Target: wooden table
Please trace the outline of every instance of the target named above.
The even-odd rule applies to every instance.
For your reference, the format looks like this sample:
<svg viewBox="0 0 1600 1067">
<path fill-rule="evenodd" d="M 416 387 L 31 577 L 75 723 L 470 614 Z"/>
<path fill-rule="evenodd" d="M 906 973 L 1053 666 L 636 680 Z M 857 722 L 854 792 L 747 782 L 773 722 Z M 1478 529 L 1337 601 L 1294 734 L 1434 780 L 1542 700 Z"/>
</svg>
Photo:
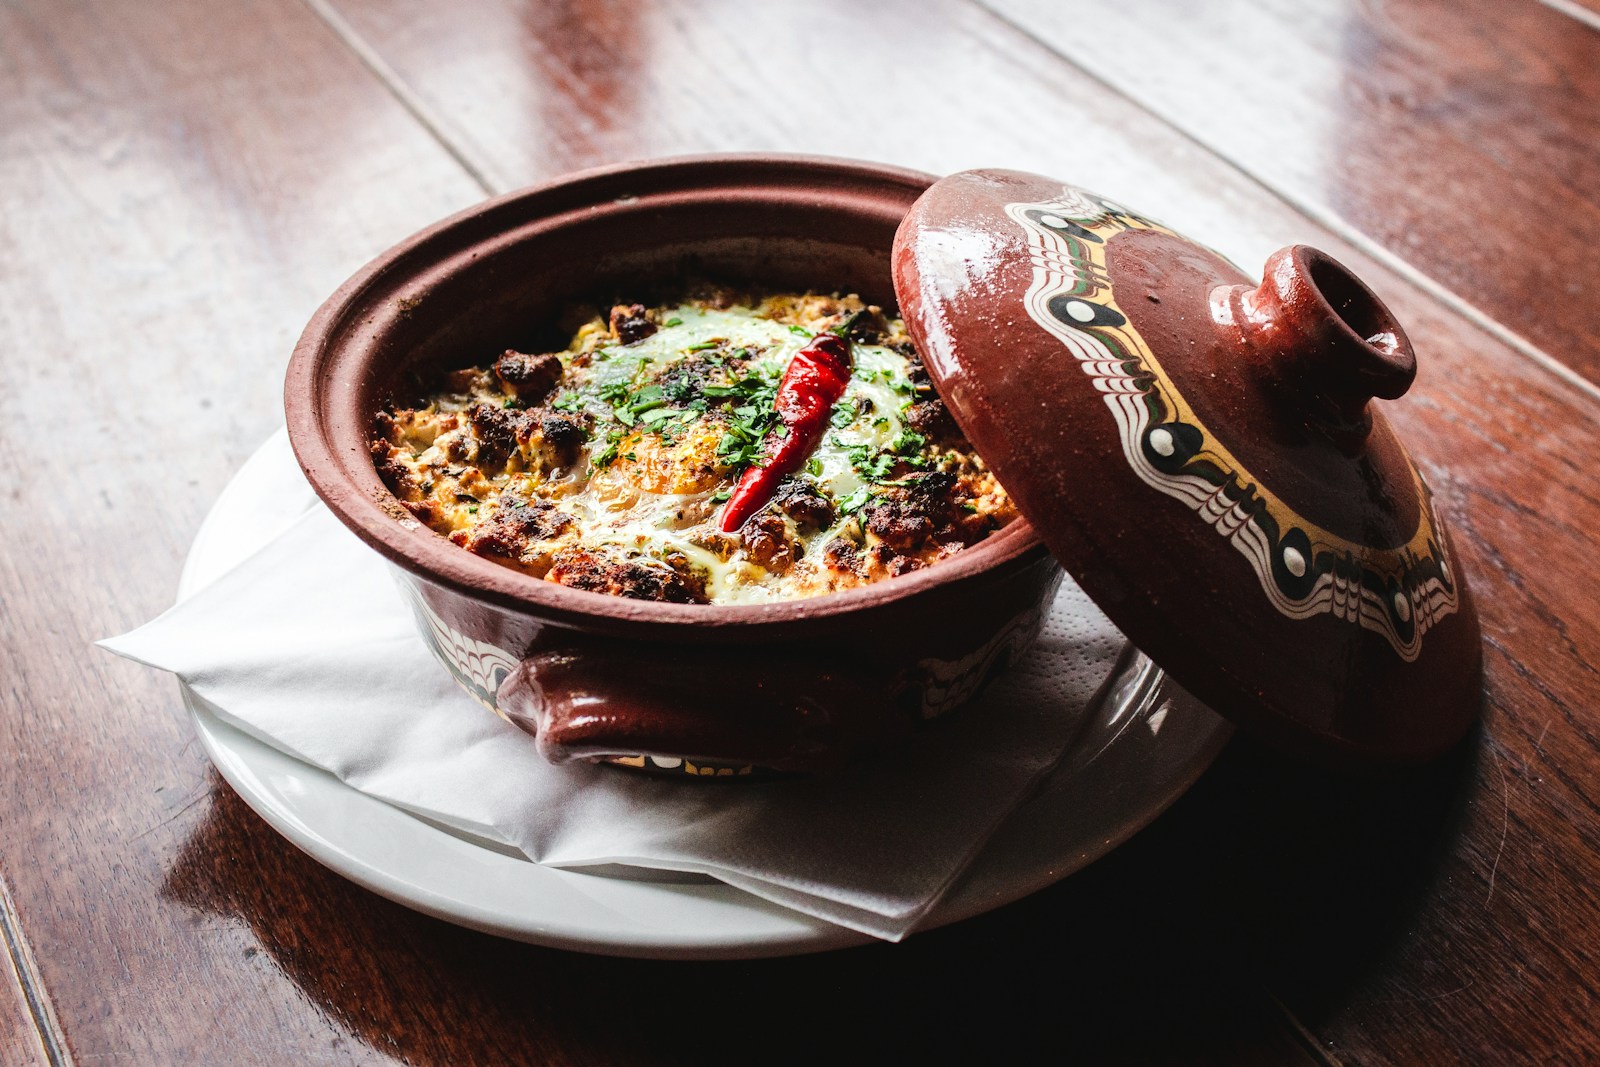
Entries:
<svg viewBox="0 0 1600 1067">
<path fill-rule="evenodd" d="M 1285 0 L 1069 5 L 1030 0 L 779 3 L 489 0 L 12 1 L 0 7 L 0 729 L 7 757 L 0 778 L 0 1063 L 18 1064 L 851 1062 L 1578 1063 L 1600 1058 L 1600 538 L 1594 463 L 1600 452 L 1600 6 L 1593 0 L 1476 0 L 1301 4 Z M 88 647 L 163 610 L 200 517 L 238 464 L 280 423 L 280 376 L 294 339 L 318 302 L 366 259 L 414 229 L 490 194 L 599 162 L 717 149 L 802 151 L 882 160 L 940 172 L 987 164 L 1039 170 L 1117 195 L 1252 266 L 1291 241 L 1320 245 L 1368 279 L 1408 326 L 1422 360 L 1418 386 L 1390 408 L 1455 530 L 1483 613 L 1487 676 L 1482 730 L 1454 756 L 1415 774 L 1358 780 L 1302 768 L 1241 739 L 1175 808 L 1113 856 L 1030 900 L 902 944 L 761 964 L 672 964 L 586 957 L 503 942 L 411 913 L 329 874 L 265 827 L 208 767 L 171 680 Z"/>
</svg>

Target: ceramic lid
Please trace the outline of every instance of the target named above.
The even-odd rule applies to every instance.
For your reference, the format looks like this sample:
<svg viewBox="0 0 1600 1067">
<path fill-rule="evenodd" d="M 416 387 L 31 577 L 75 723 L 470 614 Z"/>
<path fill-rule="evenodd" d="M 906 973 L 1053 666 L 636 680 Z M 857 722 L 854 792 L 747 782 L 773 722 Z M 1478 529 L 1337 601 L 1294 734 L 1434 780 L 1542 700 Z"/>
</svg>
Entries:
<svg viewBox="0 0 1600 1067">
<path fill-rule="evenodd" d="M 1112 201 L 1039 175 L 977 170 L 942 179 L 921 197 L 899 229 L 894 248 L 895 284 L 903 315 L 935 381 L 963 429 L 1064 566 L 1127 636 L 1185 687 L 1228 717 L 1310 754 L 1350 762 L 1424 759 L 1461 739 L 1482 701 L 1479 625 L 1450 541 L 1422 477 L 1372 399 L 1399 397 L 1416 374 L 1411 344 L 1382 302 L 1334 259 L 1301 245 L 1270 256 L 1260 286 L 1225 258 Z"/>
</svg>

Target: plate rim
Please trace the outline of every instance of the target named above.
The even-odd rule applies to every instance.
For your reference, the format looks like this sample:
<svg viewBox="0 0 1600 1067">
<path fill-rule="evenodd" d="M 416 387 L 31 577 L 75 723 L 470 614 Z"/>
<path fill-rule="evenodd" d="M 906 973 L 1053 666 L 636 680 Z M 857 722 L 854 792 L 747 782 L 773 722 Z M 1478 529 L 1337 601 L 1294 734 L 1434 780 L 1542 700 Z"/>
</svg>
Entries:
<svg viewBox="0 0 1600 1067">
<path fill-rule="evenodd" d="M 278 750 L 220 719 L 181 678 L 181 695 L 210 762 L 242 800 L 276 832 L 324 867 L 387 899 L 442 920 L 498 936 L 553 948 L 605 955 L 661 959 L 755 959 L 823 952 L 878 942 L 879 938 L 783 907 L 722 882 L 691 884 L 627 879 L 544 865 L 479 845 L 347 785 L 332 774 Z M 340 835 L 340 827 L 313 823 L 270 779 L 290 771 L 306 794 L 356 805 L 365 817 L 379 819 L 413 837 L 419 852 L 462 852 L 537 895 L 540 889 L 581 890 L 606 912 L 675 903 L 689 910 L 745 920 L 745 929 L 716 923 L 672 930 L 541 919 L 535 907 L 516 915 L 485 907 L 448 885 L 392 869 Z M 1060 789 L 1061 775 L 1052 772 L 1035 794 L 1007 818 L 914 934 L 971 918 L 1037 892 L 1099 859 L 1155 820 L 1207 770 L 1234 731 L 1229 723 L 1174 686 L 1174 694 L 1214 720 L 1193 739 L 1189 757 L 1087 846 L 1056 857 L 1025 879 L 976 891 L 986 861 L 1016 829 L 1020 816 Z M 251 477 L 271 462 L 275 447 L 287 450 L 287 436 L 281 428 L 248 458 L 219 494 L 197 530 L 179 578 L 180 601 L 254 553 L 252 546 L 231 553 L 231 561 L 203 579 L 199 573 L 219 526 Z M 1086 762 L 1074 768 L 1066 780 L 1082 776 L 1102 760 L 1143 716 L 1134 715 Z"/>
</svg>

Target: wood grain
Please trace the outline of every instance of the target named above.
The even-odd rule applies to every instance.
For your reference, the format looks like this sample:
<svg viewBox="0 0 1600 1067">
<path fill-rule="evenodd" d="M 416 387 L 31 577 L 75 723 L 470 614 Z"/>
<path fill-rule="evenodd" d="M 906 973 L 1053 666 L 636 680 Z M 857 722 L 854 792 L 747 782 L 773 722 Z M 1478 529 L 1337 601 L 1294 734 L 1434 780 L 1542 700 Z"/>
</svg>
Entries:
<svg viewBox="0 0 1600 1067">
<path fill-rule="evenodd" d="M 38 1023 L 38 1016 L 43 1010 L 39 1003 L 39 991 L 35 988 L 31 998 L 24 986 L 23 972 L 32 973 L 30 954 L 22 939 L 20 925 L 16 920 L 9 890 L 0 878 L 0 950 L 0 1006 L 0 1067 L 37 1067 L 49 1063 L 44 1028 Z"/>
<path fill-rule="evenodd" d="M 1018 979 L 1002 972 L 969 995 L 970 972 L 1003 971 L 1032 939 L 1030 912 L 936 936 L 913 950 L 739 967 L 690 969 L 576 957 L 498 942 L 417 916 L 352 887 L 294 852 L 209 775 L 168 680 L 86 649 L 86 641 L 151 616 L 170 600 L 183 547 L 220 483 L 275 422 L 283 354 L 317 299 L 368 254 L 473 196 L 473 190 L 404 113 L 300 8 L 267 4 L 230 14 L 193 3 L 156 25 L 104 5 L 53 5 L 5 12 L 4 169 L 6 216 L 2 324 L 21 352 L 4 410 L 3 612 L 12 641 L 2 651 L 7 752 L 34 773 L 0 780 L 0 852 L 76 1060 L 190 1063 L 375 1062 L 746 1062 L 755 1048 L 775 1060 L 832 1055 L 847 1024 L 861 1022 L 881 1048 L 907 1048 L 936 1063 L 951 1042 L 1021 1055 L 1058 1046 L 1065 1020 L 1077 1045 L 1143 1059 L 1279 1062 L 1303 1057 L 1255 993 L 1208 992 L 1202 977 L 1172 965 L 1152 988 L 1100 990 L 1091 973 L 1115 966 L 1122 946 L 1108 939 L 1093 954 L 1101 963 L 1017 998 Z M 118 451 L 129 439 L 154 441 L 183 458 L 181 479 Z M 1068 929 L 1018 959 L 1044 963 L 1079 937 Z M 949 1017 L 929 1008 L 955 995 L 975 1014 Z M 1071 988 L 1085 1003 L 1063 1016 L 1053 993 Z M 1151 1006 L 1173 1021 L 1171 1031 L 1141 1024 Z M 82 383 L 67 407 L 50 404 L 71 383 Z"/>
<path fill-rule="evenodd" d="M 173 3 L 157 18 L 107 1 L 40 2 L 0 7 L 0 333 L 8 345 L 0 410 L 0 740 L 13 761 L 0 780 L 0 865 L 76 1062 L 227 1063 L 342 1062 L 610 1064 L 888 1059 L 935 1062 L 1289 1063 L 1581 1062 L 1600 1047 L 1600 729 L 1595 722 L 1600 616 L 1590 597 L 1600 510 L 1586 462 L 1600 445 L 1600 406 L 1285 203 L 1269 169 L 1262 183 L 1001 20 L 961 0 L 886 4 L 388 2 Z M 1355 780 L 1291 765 L 1245 740 L 1153 827 L 1091 869 L 1014 907 L 898 945 L 769 963 L 679 965 L 589 958 L 501 942 L 413 914 L 346 883 L 287 846 L 209 772 L 168 680 L 85 647 L 164 608 L 198 519 L 227 476 L 279 419 L 277 392 L 288 347 L 315 304 L 360 262 L 400 236 L 477 197 L 473 173 L 502 188 L 590 163 L 671 152 L 762 148 L 861 156 L 942 171 L 994 163 L 1058 173 L 1146 208 L 1250 266 L 1295 239 L 1322 245 L 1366 276 L 1408 325 L 1424 365 L 1414 394 L 1390 407 L 1459 537 L 1484 619 L 1489 665 L 1484 731 L 1450 758 L 1414 774 Z M 1571 116 L 1530 104 L 1516 138 L 1565 137 Z M 1505 276 L 1530 279 L 1543 249 L 1506 245 Z M 1460 218 L 1431 200 L 1415 206 L 1416 226 L 1442 229 Z M 841 37 L 894 44 L 882 60 L 834 47 Z M 1552 234 L 1556 256 L 1575 257 L 1575 229 Z M 1186 40 L 1224 48 L 1219 24 Z M 155 441 L 171 465 L 138 454 Z"/>
<path fill-rule="evenodd" d="M 1590 253 L 1600 232 L 1600 32 L 1534 0 L 1434 0 L 1306 6 L 1293 0 L 1239 0 L 1194 6 L 1178 0 L 1110 6 L 1096 13 L 1092 32 L 1084 32 L 1079 12 L 1047 0 L 982 0 L 1066 58 L 1131 97 L 1297 205 L 1332 216 L 1417 268 L 1592 381 L 1600 381 L 1600 296 Z"/>
<path fill-rule="evenodd" d="M 37 1067 L 48 1062 L 38 1032 L 33 1026 L 21 988 L 17 983 L 15 972 L 7 966 L 0 969 L 0 1065 L 7 1067 Z"/>
<path fill-rule="evenodd" d="M 322 297 L 378 248 L 480 195 L 478 189 L 320 22 L 294 1 L 231 4 L 177 1 L 156 15 L 134 4 L 54 1 L 0 5 L 0 317 L 5 386 L 0 395 L 0 721 L 0 864 L 75 1061 L 194 1064 L 313 1062 L 346 1036 L 257 952 L 248 928 L 207 917 L 162 894 L 167 871 L 217 792 L 170 682 L 88 645 L 148 618 L 172 602 L 180 559 L 211 497 L 281 418 L 281 371 L 298 331 Z M 285 904 L 262 887 L 264 908 Z M 348 939 L 328 951 L 360 952 Z"/>
<path fill-rule="evenodd" d="M 1533 1062 L 1572 1058 L 1600 1046 L 1592 1012 L 1600 966 L 1593 943 L 1558 932 L 1598 925 L 1600 746 L 1584 711 L 1598 693 L 1590 654 L 1600 646 L 1600 620 L 1574 575 L 1592 573 L 1595 499 L 1583 470 L 1596 447 L 1596 404 L 1425 293 L 1137 105 L 1006 26 L 960 4 L 784 7 L 722 5 L 713 20 L 692 4 L 653 5 L 618 23 L 572 5 L 559 28 L 546 24 L 546 9 L 481 2 L 438 8 L 340 0 L 339 11 L 486 171 L 512 183 L 614 155 L 756 146 L 866 155 L 936 170 L 987 162 L 1047 171 L 1100 188 L 1165 218 L 1246 264 L 1259 264 L 1272 247 L 1300 240 L 1325 247 L 1371 281 L 1409 326 L 1424 365 L 1417 390 L 1391 408 L 1460 536 L 1479 594 L 1490 661 L 1484 736 L 1452 766 L 1380 789 L 1253 762 L 1217 787 L 1201 854 L 1185 856 L 1215 880 L 1192 888 L 1197 926 L 1220 925 L 1232 935 L 1207 949 L 1257 973 L 1336 1054 L 1364 1063 L 1522 1056 Z M 805 26 L 847 25 L 864 40 L 890 40 L 916 63 L 828 63 L 801 49 L 732 48 L 733 43 L 789 40 Z M 1507 292 L 1537 302 L 1546 257 L 1577 264 L 1588 248 L 1580 230 L 1554 230 L 1538 248 L 1503 245 Z M 1514 138 L 1560 137 L 1567 111 L 1531 105 Z M 594 84 L 579 115 L 525 104 L 572 94 L 573 83 Z M 1417 225 L 1451 226 L 1461 204 L 1419 203 Z"/>
<path fill-rule="evenodd" d="M 1136 974 L 1121 962 L 1131 943 L 1111 923 L 1139 922 L 1130 903 L 1117 902 L 1131 871 L 1115 870 L 1004 912 L 906 943 L 796 959 L 723 964 L 614 960 L 535 948 L 461 930 L 372 897 L 293 851 L 219 784 L 206 813 L 171 867 L 164 893 L 207 921 L 240 926 L 261 950 L 253 965 L 278 969 L 297 984 L 308 1004 L 370 1048 L 418 1065 L 505 1062 L 566 1064 L 816 1062 L 842 1058 L 864 1062 L 1027 1062 L 1068 1044 L 1099 1063 L 1315 1063 L 1251 995 L 1232 982 L 1209 990 L 1204 979 L 1215 973 L 1184 960 L 1170 944 L 1133 942 L 1143 954 Z M 1162 1016 L 1158 1027 L 1144 1025 L 1152 1012 Z"/>
</svg>

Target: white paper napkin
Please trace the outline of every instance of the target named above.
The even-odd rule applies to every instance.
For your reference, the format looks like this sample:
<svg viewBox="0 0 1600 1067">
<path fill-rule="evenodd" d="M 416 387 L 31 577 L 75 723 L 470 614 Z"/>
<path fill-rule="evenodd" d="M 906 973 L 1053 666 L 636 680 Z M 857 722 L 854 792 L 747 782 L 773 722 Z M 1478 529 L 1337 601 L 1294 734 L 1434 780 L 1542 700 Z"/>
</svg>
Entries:
<svg viewBox="0 0 1600 1067">
<path fill-rule="evenodd" d="M 227 507 L 248 512 L 253 528 L 283 531 L 240 565 L 145 626 L 100 644 L 116 653 L 179 675 L 232 725 L 287 754 L 332 773 L 352 787 L 428 819 L 514 847 L 534 861 L 563 867 L 613 863 L 706 873 L 764 899 L 882 938 L 897 940 L 915 928 L 1001 823 L 1060 758 L 1123 643 L 1119 634 L 1070 581 L 1056 600 L 1037 648 L 968 706 L 927 728 L 907 748 L 824 777 L 728 783 L 651 777 L 609 767 L 547 764 L 529 738 L 461 693 L 422 643 L 386 564 L 319 505 L 311 505 L 281 433 L 252 462 L 252 484 L 283 491 L 270 497 L 229 492 Z"/>
</svg>

